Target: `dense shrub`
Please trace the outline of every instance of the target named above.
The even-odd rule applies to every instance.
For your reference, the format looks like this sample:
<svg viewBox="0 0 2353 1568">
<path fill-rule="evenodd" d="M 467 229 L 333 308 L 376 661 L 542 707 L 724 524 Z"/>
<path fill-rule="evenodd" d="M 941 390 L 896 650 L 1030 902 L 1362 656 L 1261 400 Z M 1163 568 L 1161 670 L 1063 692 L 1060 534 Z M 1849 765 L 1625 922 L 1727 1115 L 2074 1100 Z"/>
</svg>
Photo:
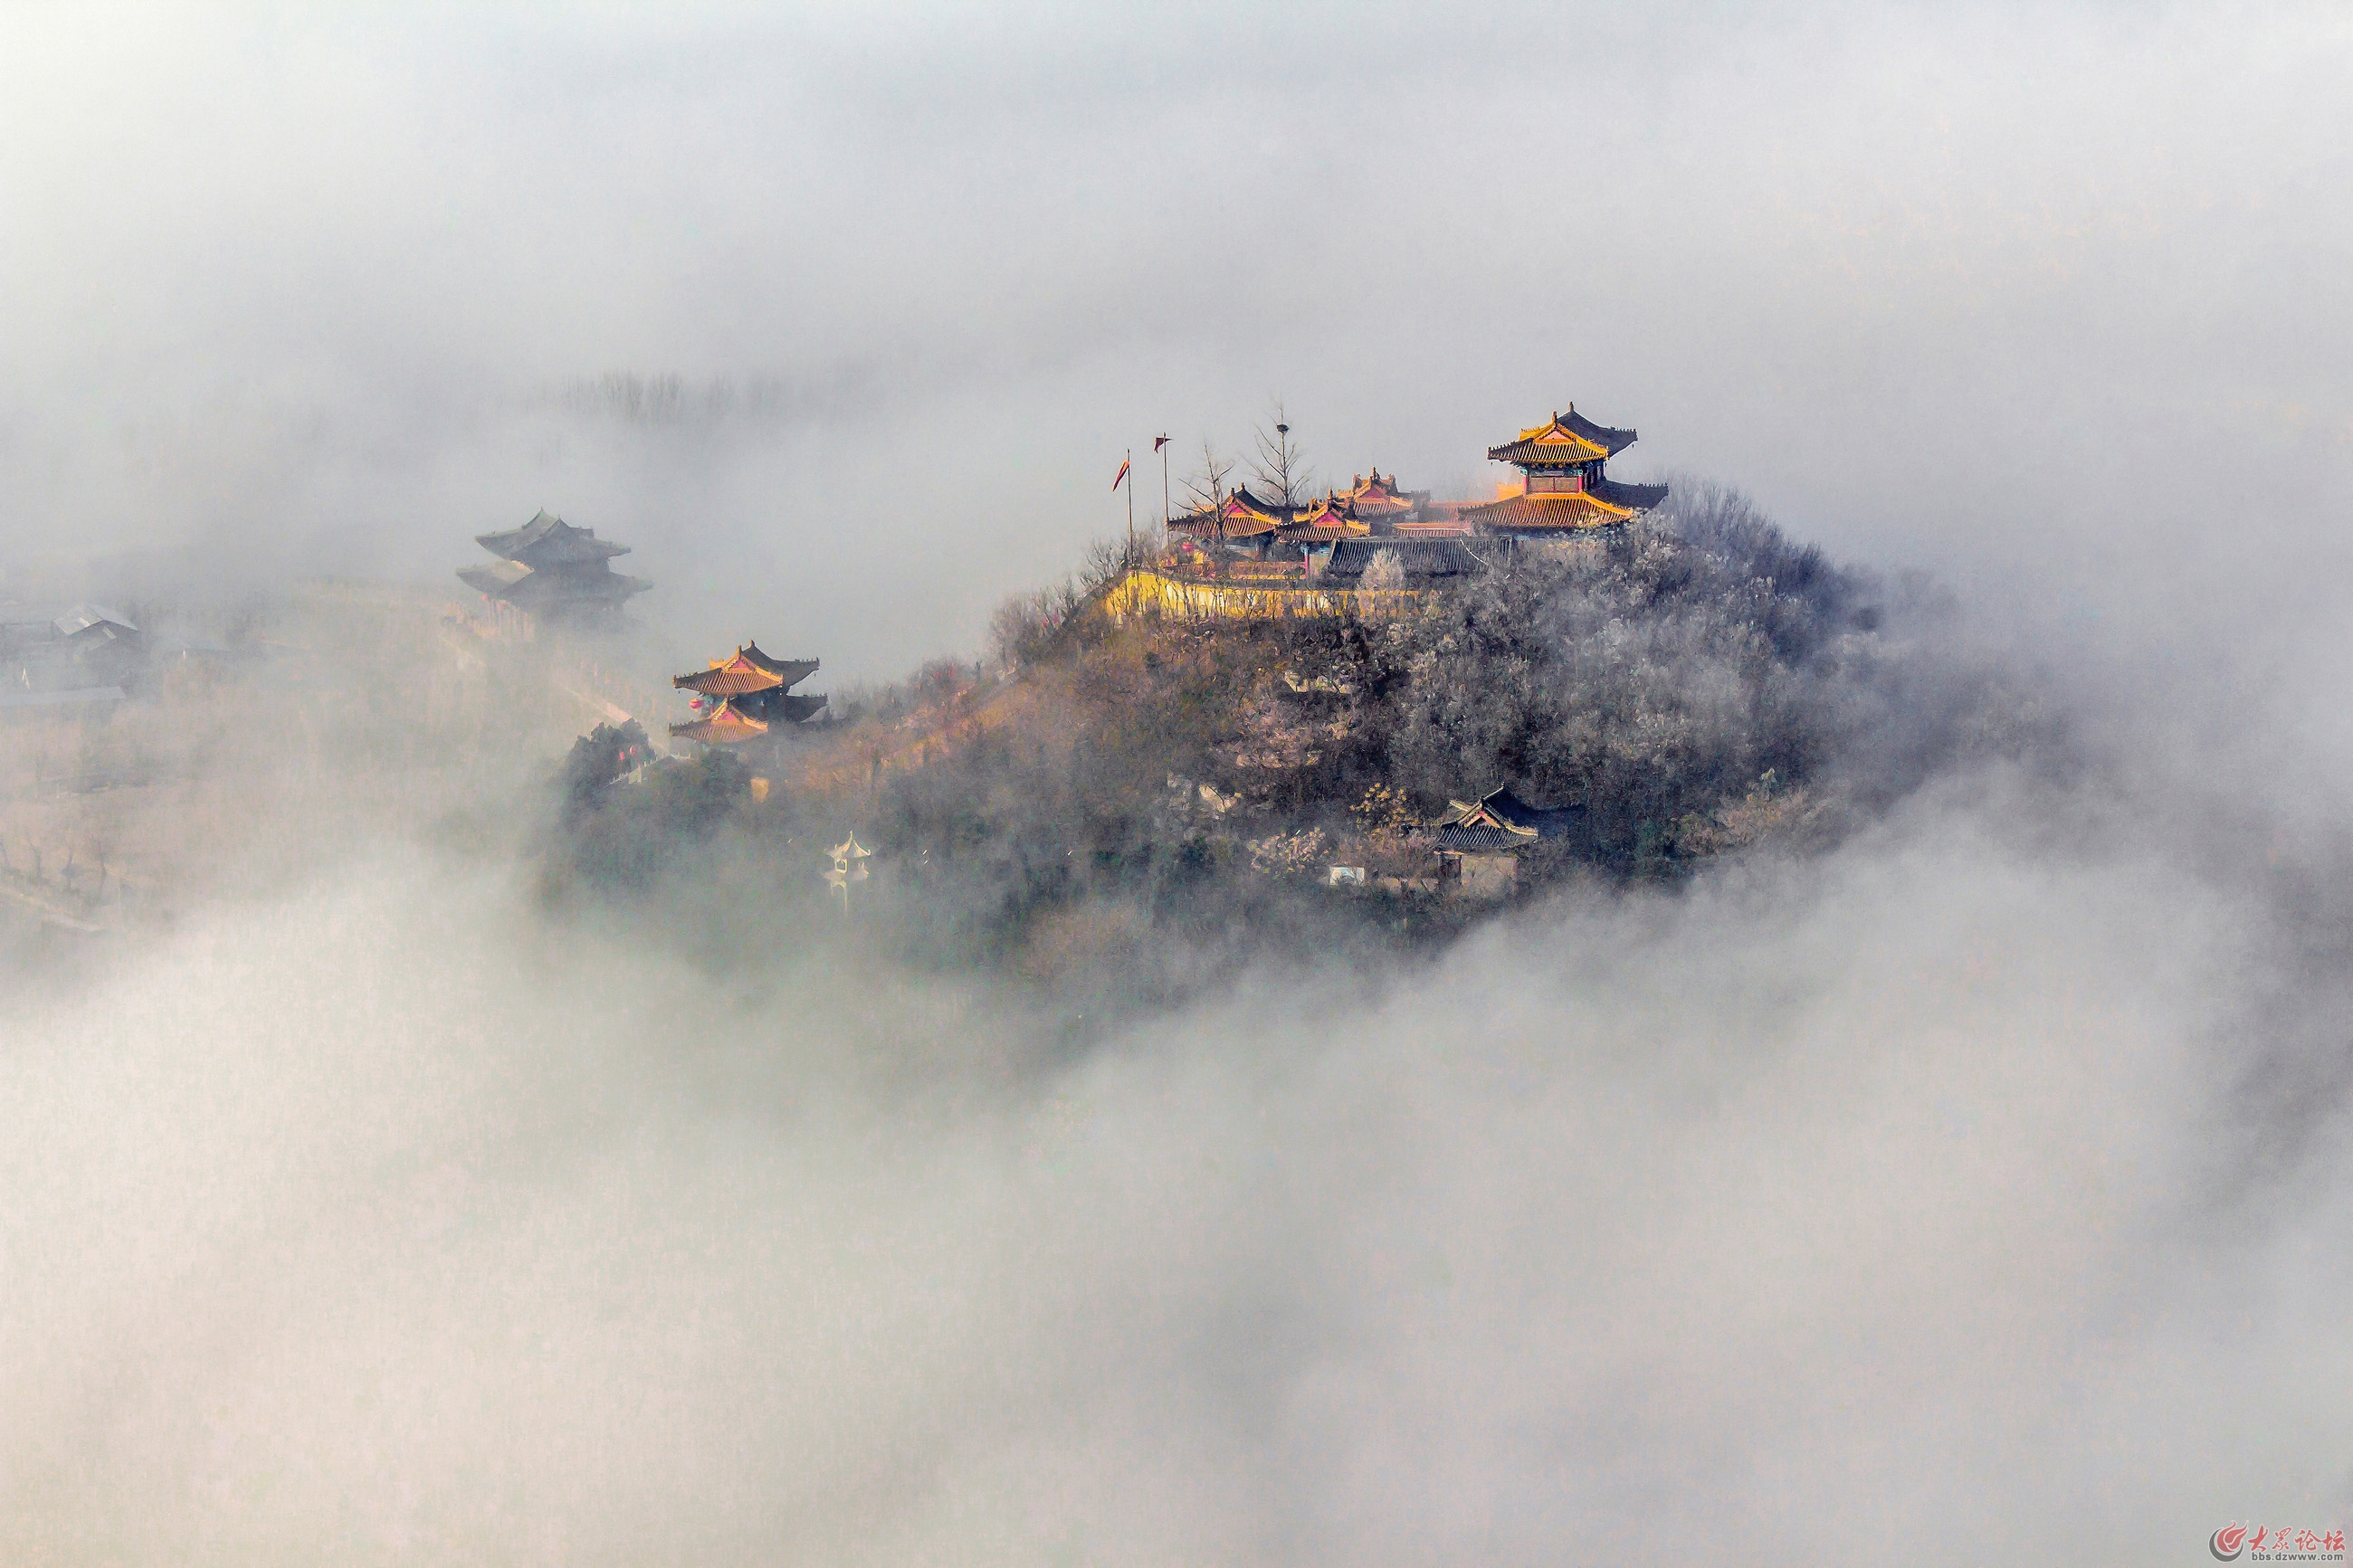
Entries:
<svg viewBox="0 0 2353 1568">
<path fill-rule="evenodd" d="M 1391 671 L 1392 711 L 1385 729 L 1389 781 L 1420 797 L 1470 796 L 1504 784 L 1540 805 L 1583 807 L 1588 852 L 1596 859 L 1621 867 L 1671 837 L 1675 822 L 1737 799 L 1765 773 L 1797 783 L 1814 778 L 1841 739 L 1843 687 L 1852 671 L 1834 653 L 1877 621 L 1867 584 L 1789 543 L 1741 500 L 1720 495 L 1577 552 L 1522 549 L 1446 606 L 1398 626 L 1376 644 Z"/>
<path fill-rule="evenodd" d="M 563 808 L 547 862 L 550 891 L 560 891 L 580 883 L 605 889 L 641 889 L 652 885 L 673 861 L 705 846 L 750 799 L 750 770 L 741 759 L 716 748 L 691 760 L 666 759 L 646 765 L 632 785 L 622 774 L 644 763 L 643 734 L 633 722 L 618 730 L 604 725 L 576 742 L 562 771 Z"/>
</svg>

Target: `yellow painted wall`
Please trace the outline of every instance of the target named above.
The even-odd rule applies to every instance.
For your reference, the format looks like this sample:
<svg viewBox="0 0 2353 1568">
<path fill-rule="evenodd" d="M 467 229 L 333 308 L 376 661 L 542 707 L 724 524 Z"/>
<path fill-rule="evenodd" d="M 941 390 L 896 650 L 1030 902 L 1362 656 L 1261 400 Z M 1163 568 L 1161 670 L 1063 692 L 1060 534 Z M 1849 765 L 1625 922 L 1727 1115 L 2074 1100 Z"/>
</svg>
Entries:
<svg viewBox="0 0 2353 1568">
<path fill-rule="evenodd" d="M 1136 615 L 1155 615 L 1172 619 L 1253 619 L 1314 618 L 1353 616 L 1363 618 L 1389 618 L 1413 614 L 1429 591 L 1406 589 L 1323 589 L 1305 583 L 1293 587 L 1250 582 L 1200 582 L 1146 569 L 1130 572 L 1106 589 L 1103 603 L 1106 614 L 1118 623 Z"/>
</svg>

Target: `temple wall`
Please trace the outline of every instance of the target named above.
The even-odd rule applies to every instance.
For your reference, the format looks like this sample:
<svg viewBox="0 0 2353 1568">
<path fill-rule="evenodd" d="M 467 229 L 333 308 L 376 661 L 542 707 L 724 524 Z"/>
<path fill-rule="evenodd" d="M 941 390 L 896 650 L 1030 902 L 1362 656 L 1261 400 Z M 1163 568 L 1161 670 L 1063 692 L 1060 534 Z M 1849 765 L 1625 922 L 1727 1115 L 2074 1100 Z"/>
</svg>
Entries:
<svg viewBox="0 0 2353 1568">
<path fill-rule="evenodd" d="M 1430 591 L 1409 589 L 1328 589 L 1310 585 L 1277 586 L 1260 582 L 1209 582 L 1179 577 L 1149 569 L 1131 571 L 1104 591 L 1103 609 L 1115 622 L 1147 614 L 1171 619 L 1273 619 L 1353 616 L 1367 619 L 1392 618 L 1414 614 Z"/>
</svg>

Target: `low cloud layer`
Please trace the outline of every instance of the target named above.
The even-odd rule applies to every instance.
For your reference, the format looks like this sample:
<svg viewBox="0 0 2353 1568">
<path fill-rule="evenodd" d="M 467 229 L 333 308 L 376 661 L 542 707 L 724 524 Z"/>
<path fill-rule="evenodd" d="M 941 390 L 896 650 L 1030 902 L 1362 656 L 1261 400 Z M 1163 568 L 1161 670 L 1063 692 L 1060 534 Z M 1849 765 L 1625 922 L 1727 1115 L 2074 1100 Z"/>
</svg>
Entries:
<svg viewBox="0 0 2353 1568">
<path fill-rule="evenodd" d="M 1770 1562 L 1974 1561 L 2073 1539 L 2098 1562 L 2182 1556 L 2229 1517 L 2340 1518 L 2348 1503 L 2342 1063 L 2337 984 L 2296 971 L 2300 912 L 2252 880 L 2217 881 L 2102 811 L 2070 847 L 2037 785 L 1998 775 L 1956 782 L 1824 861 L 1747 865 L 1678 898 L 1541 908 L 1467 941 L 1424 974 L 1271 973 L 1069 1056 L 1018 996 L 828 961 L 711 976 L 642 937 L 547 930 L 508 875 L 472 862 L 364 859 L 302 898 L 213 913 L 83 994 L 13 1003 L 5 1116 L 5 1535 L 25 1561 L 561 1561 L 1397 1562 L 1582 1553 Z"/>
</svg>

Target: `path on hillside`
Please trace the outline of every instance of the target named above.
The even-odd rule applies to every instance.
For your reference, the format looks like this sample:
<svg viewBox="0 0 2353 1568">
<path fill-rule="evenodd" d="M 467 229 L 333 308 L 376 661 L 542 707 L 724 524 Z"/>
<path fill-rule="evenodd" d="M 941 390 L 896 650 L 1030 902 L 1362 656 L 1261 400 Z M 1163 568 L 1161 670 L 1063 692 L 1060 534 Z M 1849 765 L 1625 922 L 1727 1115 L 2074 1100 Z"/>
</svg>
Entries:
<svg viewBox="0 0 2353 1568">
<path fill-rule="evenodd" d="M 989 731 L 1004 727 L 1035 702 L 1035 690 L 1029 682 L 1002 675 L 988 688 L 964 688 L 943 701 L 924 705 L 886 727 L 853 723 L 777 765 L 778 783 L 799 794 L 822 795 L 871 786 L 892 770 L 920 767 L 951 754 Z"/>
</svg>

